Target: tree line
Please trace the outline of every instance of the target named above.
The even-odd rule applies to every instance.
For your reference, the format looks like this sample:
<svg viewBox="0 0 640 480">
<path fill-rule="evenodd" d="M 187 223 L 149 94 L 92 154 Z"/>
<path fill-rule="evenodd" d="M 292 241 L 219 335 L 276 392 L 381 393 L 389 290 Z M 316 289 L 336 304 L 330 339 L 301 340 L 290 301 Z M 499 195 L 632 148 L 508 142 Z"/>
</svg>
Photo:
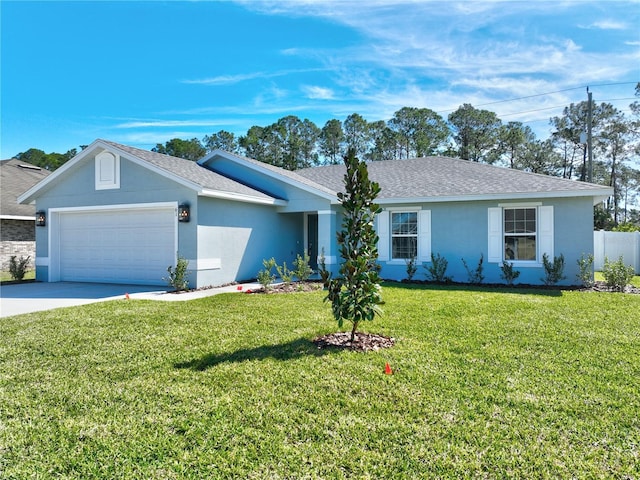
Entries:
<svg viewBox="0 0 640 480">
<path fill-rule="evenodd" d="M 441 155 L 582 181 L 589 179 L 586 144 L 583 138 L 587 128 L 589 103 L 585 101 L 566 106 L 561 114 L 548 120 L 553 132 L 547 139 L 538 139 L 530 127 L 518 121 L 503 122 L 494 112 L 464 104 L 445 118 L 429 108 L 403 107 L 388 120 L 368 121 L 356 112 L 342 120 L 330 119 L 320 128 L 314 122 L 289 114 L 269 126 L 251 126 L 245 135 L 238 136 L 223 129 L 201 139 L 173 139 L 153 147 L 152 151 L 197 161 L 212 150 L 221 149 L 290 170 L 320 165 L 340 163 L 348 150 L 353 149 L 360 160 L 375 161 Z M 640 223 L 640 212 L 628 208 L 640 195 L 640 170 L 633 162 L 640 158 L 640 100 L 630 104 L 630 116 L 608 103 L 591 103 L 593 163 L 592 182 L 611 186 L 615 193 L 596 216 L 596 227 L 609 228 L 620 223 Z M 63 154 L 45 154 L 41 150 L 31 149 L 15 157 L 52 170 L 76 154 L 75 149 Z M 640 98 L 640 82 L 635 87 L 635 96 Z"/>
</svg>

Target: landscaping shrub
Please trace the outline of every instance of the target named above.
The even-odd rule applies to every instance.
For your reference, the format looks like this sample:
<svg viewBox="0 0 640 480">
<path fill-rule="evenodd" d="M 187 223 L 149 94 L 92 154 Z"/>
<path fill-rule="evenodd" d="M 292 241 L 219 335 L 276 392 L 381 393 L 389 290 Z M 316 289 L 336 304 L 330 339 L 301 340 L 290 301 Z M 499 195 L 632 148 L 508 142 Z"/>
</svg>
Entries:
<svg viewBox="0 0 640 480">
<path fill-rule="evenodd" d="M 501 267 L 500 267 L 502 272 L 500 276 L 506 281 L 508 285 L 513 285 L 513 282 L 520 276 L 520 271 L 514 269 L 514 264 L 506 261 L 503 261 Z"/>
<path fill-rule="evenodd" d="M 471 271 L 463 257 L 462 262 L 467 272 L 468 276 L 469 283 L 473 284 L 478 285 L 482 283 L 484 279 L 483 272 L 483 255 L 482 252 L 479 261 L 475 269 Z"/>
<path fill-rule="evenodd" d="M 189 289 L 189 282 L 187 274 L 188 262 L 184 257 L 178 256 L 177 264 L 174 269 L 171 265 L 167 269 L 169 276 L 163 279 L 172 287 L 177 291 L 181 291 Z"/>
<path fill-rule="evenodd" d="M 579 269 L 579 273 L 577 274 L 577 278 L 583 286 L 589 288 L 594 285 L 593 264 L 594 259 L 593 254 L 588 254 L 585 258 L 585 254 L 582 254 L 580 258 L 577 261 Z"/>
<path fill-rule="evenodd" d="M 28 269 L 29 259 L 30 261 L 30 256 L 25 257 L 21 256 L 17 261 L 15 255 L 10 257 L 9 266 L 9 271 L 11 276 L 13 280 L 22 281 Z"/>
<path fill-rule="evenodd" d="M 438 253 L 435 257 L 431 252 L 431 264 L 425 264 L 424 267 L 427 271 L 427 278 L 436 282 L 441 283 L 448 283 L 453 279 L 445 274 L 448 267 L 448 261 Z"/>
<path fill-rule="evenodd" d="M 631 266 L 625 266 L 622 255 L 616 262 L 610 262 L 606 256 L 605 258 L 602 273 L 608 286 L 619 291 L 623 291 L 630 282 L 634 275 L 634 268 Z"/>
<path fill-rule="evenodd" d="M 263 259 L 264 270 L 260 270 L 257 275 L 257 280 L 262 286 L 265 290 L 269 290 L 271 285 L 275 281 L 276 277 L 272 272 L 272 269 L 277 266 L 275 259 L 273 257 L 269 259 Z"/>
<path fill-rule="evenodd" d="M 293 273 L 297 277 L 300 282 L 306 282 L 309 278 L 314 272 L 310 265 L 309 266 L 310 259 L 309 255 L 305 252 L 303 256 L 298 254 L 294 263 L 295 269 Z"/>
<path fill-rule="evenodd" d="M 293 281 L 294 271 L 290 270 L 287 266 L 286 262 L 283 261 L 283 265 L 282 266 L 275 264 L 275 267 L 278 275 L 285 284 L 288 285 Z"/>
<path fill-rule="evenodd" d="M 411 282 L 417 271 L 417 262 L 415 257 L 409 259 L 405 259 L 406 266 L 407 280 L 407 281 Z"/>
<path fill-rule="evenodd" d="M 549 259 L 546 253 L 543 256 L 543 264 L 545 272 L 545 277 L 541 279 L 544 283 L 544 284 L 548 286 L 557 284 L 560 281 L 567 277 L 563 275 L 565 263 L 564 257 L 562 254 L 558 257 L 553 257 L 553 264 Z"/>
</svg>

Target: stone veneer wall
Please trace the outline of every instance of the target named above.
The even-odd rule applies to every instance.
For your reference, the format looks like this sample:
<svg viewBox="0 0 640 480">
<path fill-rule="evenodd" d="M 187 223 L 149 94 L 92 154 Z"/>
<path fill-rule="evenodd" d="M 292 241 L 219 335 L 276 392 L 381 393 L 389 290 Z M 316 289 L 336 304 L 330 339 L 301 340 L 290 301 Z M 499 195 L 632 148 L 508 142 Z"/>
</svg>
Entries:
<svg viewBox="0 0 640 480">
<path fill-rule="evenodd" d="M 0 270 L 5 271 L 9 271 L 9 261 L 11 256 L 23 257 L 30 256 L 29 270 L 34 268 L 35 254 L 35 221 L 21 220 L 2 219 L 0 223 Z"/>
</svg>

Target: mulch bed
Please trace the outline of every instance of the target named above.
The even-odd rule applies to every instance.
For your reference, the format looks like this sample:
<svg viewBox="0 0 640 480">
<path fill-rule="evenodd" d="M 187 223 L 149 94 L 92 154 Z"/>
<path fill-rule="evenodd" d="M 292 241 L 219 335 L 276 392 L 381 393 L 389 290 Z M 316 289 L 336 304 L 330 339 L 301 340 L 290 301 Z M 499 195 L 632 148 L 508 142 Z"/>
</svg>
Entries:
<svg viewBox="0 0 640 480">
<path fill-rule="evenodd" d="M 608 286 L 605 282 L 598 281 L 590 288 L 585 288 L 584 291 L 608 292 L 614 292 L 619 293 L 620 291 Z M 633 294 L 640 294 L 640 288 L 631 285 L 627 285 L 622 293 Z"/>
<path fill-rule="evenodd" d="M 353 342 L 351 342 L 351 332 L 336 332 L 319 337 L 313 340 L 318 349 L 333 348 L 337 348 L 363 352 L 370 351 L 376 351 L 385 348 L 391 348 L 395 343 L 395 339 L 393 338 L 370 333 L 357 332 Z"/>
<path fill-rule="evenodd" d="M 266 290 L 262 287 L 248 291 L 246 293 L 265 293 L 270 294 L 304 292 L 311 292 L 323 289 L 323 284 L 320 282 L 310 281 L 312 282 L 298 282 L 284 283 L 272 285 Z"/>
</svg>

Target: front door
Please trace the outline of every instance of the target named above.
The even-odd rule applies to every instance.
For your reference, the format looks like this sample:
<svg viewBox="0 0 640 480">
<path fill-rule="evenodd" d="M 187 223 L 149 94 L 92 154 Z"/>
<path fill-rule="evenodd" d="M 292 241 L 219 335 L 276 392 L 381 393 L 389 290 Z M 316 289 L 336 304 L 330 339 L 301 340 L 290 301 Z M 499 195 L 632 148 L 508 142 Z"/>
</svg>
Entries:
<svg viewBox="0 0 640 480">
<path fill-rule="evenodd" d="M 310 258 L 309 262 L 310 266 L 313 270 L 317 270 L 318 266 L 317 258 L 319 253 L 318 250 L 318 214 L 307 214 L 307 253 Z"/>
</svg>

